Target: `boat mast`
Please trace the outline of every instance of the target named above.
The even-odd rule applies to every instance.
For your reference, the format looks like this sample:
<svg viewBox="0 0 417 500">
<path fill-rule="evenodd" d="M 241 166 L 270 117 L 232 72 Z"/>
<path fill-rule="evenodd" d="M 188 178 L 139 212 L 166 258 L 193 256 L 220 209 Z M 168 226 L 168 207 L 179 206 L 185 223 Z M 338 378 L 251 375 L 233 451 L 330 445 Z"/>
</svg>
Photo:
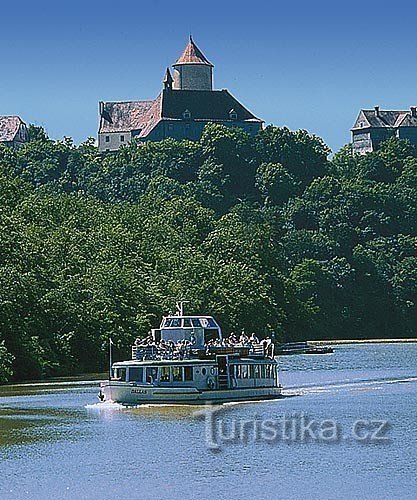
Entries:
<svg viewBox="0 0 417 500">
<path fill-rule="evenodd" d="M 113 342 L 111 338 L 109 336 L 109 380 L 111 380 L 112 374 L 112 350 Z"/>
<path fill-rule="evenodd" d="M 177 312 L 178 316 L 184 316 L 184 304 L 188 303 L 190 301 L 180 300 L 176 303 Z"/>
</svg>

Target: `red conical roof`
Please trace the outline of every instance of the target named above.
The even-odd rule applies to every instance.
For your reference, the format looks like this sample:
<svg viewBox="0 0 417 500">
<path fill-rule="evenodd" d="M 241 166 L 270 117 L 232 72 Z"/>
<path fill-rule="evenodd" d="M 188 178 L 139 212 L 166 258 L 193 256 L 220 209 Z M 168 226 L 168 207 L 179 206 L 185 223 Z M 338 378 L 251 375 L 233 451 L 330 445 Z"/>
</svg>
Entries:
<svg viewBox="0 0 417 500">
<path fill-rule="evenodd" d="M 202 64 L 206 65 L 213 66 L 206 58 L 194 42 L 191 35 L 190 39 L 184 51 L 174 65 L 189 64 Z"/>
</svg>

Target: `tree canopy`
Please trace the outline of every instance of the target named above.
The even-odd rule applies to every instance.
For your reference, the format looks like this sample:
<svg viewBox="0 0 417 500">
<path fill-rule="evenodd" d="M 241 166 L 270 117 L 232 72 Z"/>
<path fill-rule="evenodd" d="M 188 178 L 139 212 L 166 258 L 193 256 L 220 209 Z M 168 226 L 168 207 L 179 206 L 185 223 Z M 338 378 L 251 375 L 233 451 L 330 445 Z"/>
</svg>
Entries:
<svg viewBox="0 0 417 500">
<path fill-rule="evenodd" d="M 30 141 L 17 150 L 0 146 L 0 381 L 28 379 L 105 369 L 107 339 L 112 336 L 118 357 L 127 356 L 131 341 L 159 323 L 160 317 L 171 309 L 176 298 L 186 298 L 190 313 L 214 314 L 226 332 L 243 329 L 265 335 L 273 333 L 278 341 L 293 340 L 394 337 L 416 336 L 417 322 L 417 151 L 407 142 L 391 138 L 377 152 L 355 157 L 347 145 L 329 159 L 329 149 L 321 139 L 304 131 L 292 132 L 286 128 L 268 127 L 253 138 L 240 129 L 208 124 L 199 142 L 166 140 L 143 143 L 134 141 L 114 154 L 100 154 L 91 138 L 77 147 L 70 139 L 52 141 L 40 127 L 29 127 Z"/>
</svg>

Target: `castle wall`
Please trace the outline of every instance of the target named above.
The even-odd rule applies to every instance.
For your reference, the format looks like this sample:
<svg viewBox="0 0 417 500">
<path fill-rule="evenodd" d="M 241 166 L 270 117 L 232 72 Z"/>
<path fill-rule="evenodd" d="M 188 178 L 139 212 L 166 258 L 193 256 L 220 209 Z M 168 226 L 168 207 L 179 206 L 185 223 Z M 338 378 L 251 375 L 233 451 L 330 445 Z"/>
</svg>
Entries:
<svg viewBox="0 0 417 500">
<path fill-rule="evenodd" d="M 200 139 L 205 126 L 210 121 L 184 121 L 180 120 L 176 121 L 170 121 L 161 121 L 144 140 L 156 141 L 166 138 L 172 138 L 178 140 L 186 139 L 196 141 Z M 251 135 L 255 135 L 262 127 L 262 123 L 230 122 L 222 122 L 222 125 L 229 127 L 237 127 L 244 130 Z"/>
<path fill-rule="evenodd" d="M 410 141 L 413 145 L 417 146 L 417 127 L 400 127 L 398 133 L 399 138 L 402 139 L 406 139 Z"/>
<path fill-rule="evenodd" d="M 132 134 L 129 132 L 113 132 L 109 133 L 99 133 L 98 138 L 98 147 L 100 152 L 105 152 L 116 151 L 122 146 L 128 144 L 131 140 Z M 124 140 L 121 140 L 123 136 Z"/>
<path fill-rule="evenodd" d="M 359 130 L 361 131 L 353 131 L 353 142 L 352 146 L 353 148 L 353 152 L 357 154 L 364 154 L 372 151 L 372 143 L 369 130 L 365 131 Z"/>
</svg>

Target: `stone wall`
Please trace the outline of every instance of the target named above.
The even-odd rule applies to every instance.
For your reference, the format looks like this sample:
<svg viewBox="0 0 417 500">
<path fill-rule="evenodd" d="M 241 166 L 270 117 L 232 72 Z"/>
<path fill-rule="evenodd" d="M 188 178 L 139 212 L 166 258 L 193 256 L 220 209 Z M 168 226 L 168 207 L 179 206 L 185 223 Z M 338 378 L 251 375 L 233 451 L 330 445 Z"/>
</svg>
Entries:
<svg viewBox="0 0 417 500">
<path fill-rule="evenodd" d="M 100 133 L 98 136 L 98 147 L 100 152 L 112 151 L 116 151 L 122 146 L 129 143 L 131 139 L 131 132 L 113 132 L 111 133 Z M 121 138 L 124 137 L 124 140 Z"/>
<path fill-rule="evenodd" d="M 174 66 L 174 81 L 173 88 L 179 90 L 213 90 L 212 77 L 212 67 L 207 65 L 195 64 L 189 64 L 187 65 L 182 65 Z"/>
<path fill-rule="evenodd" d="M 353 131 L 353 143 L 352 145 L 354 154 L 364 154 L 372 151 L 372 143 L 369 129 L 366 131 L 359 130 L 361 131 Z"/>
</svg>

